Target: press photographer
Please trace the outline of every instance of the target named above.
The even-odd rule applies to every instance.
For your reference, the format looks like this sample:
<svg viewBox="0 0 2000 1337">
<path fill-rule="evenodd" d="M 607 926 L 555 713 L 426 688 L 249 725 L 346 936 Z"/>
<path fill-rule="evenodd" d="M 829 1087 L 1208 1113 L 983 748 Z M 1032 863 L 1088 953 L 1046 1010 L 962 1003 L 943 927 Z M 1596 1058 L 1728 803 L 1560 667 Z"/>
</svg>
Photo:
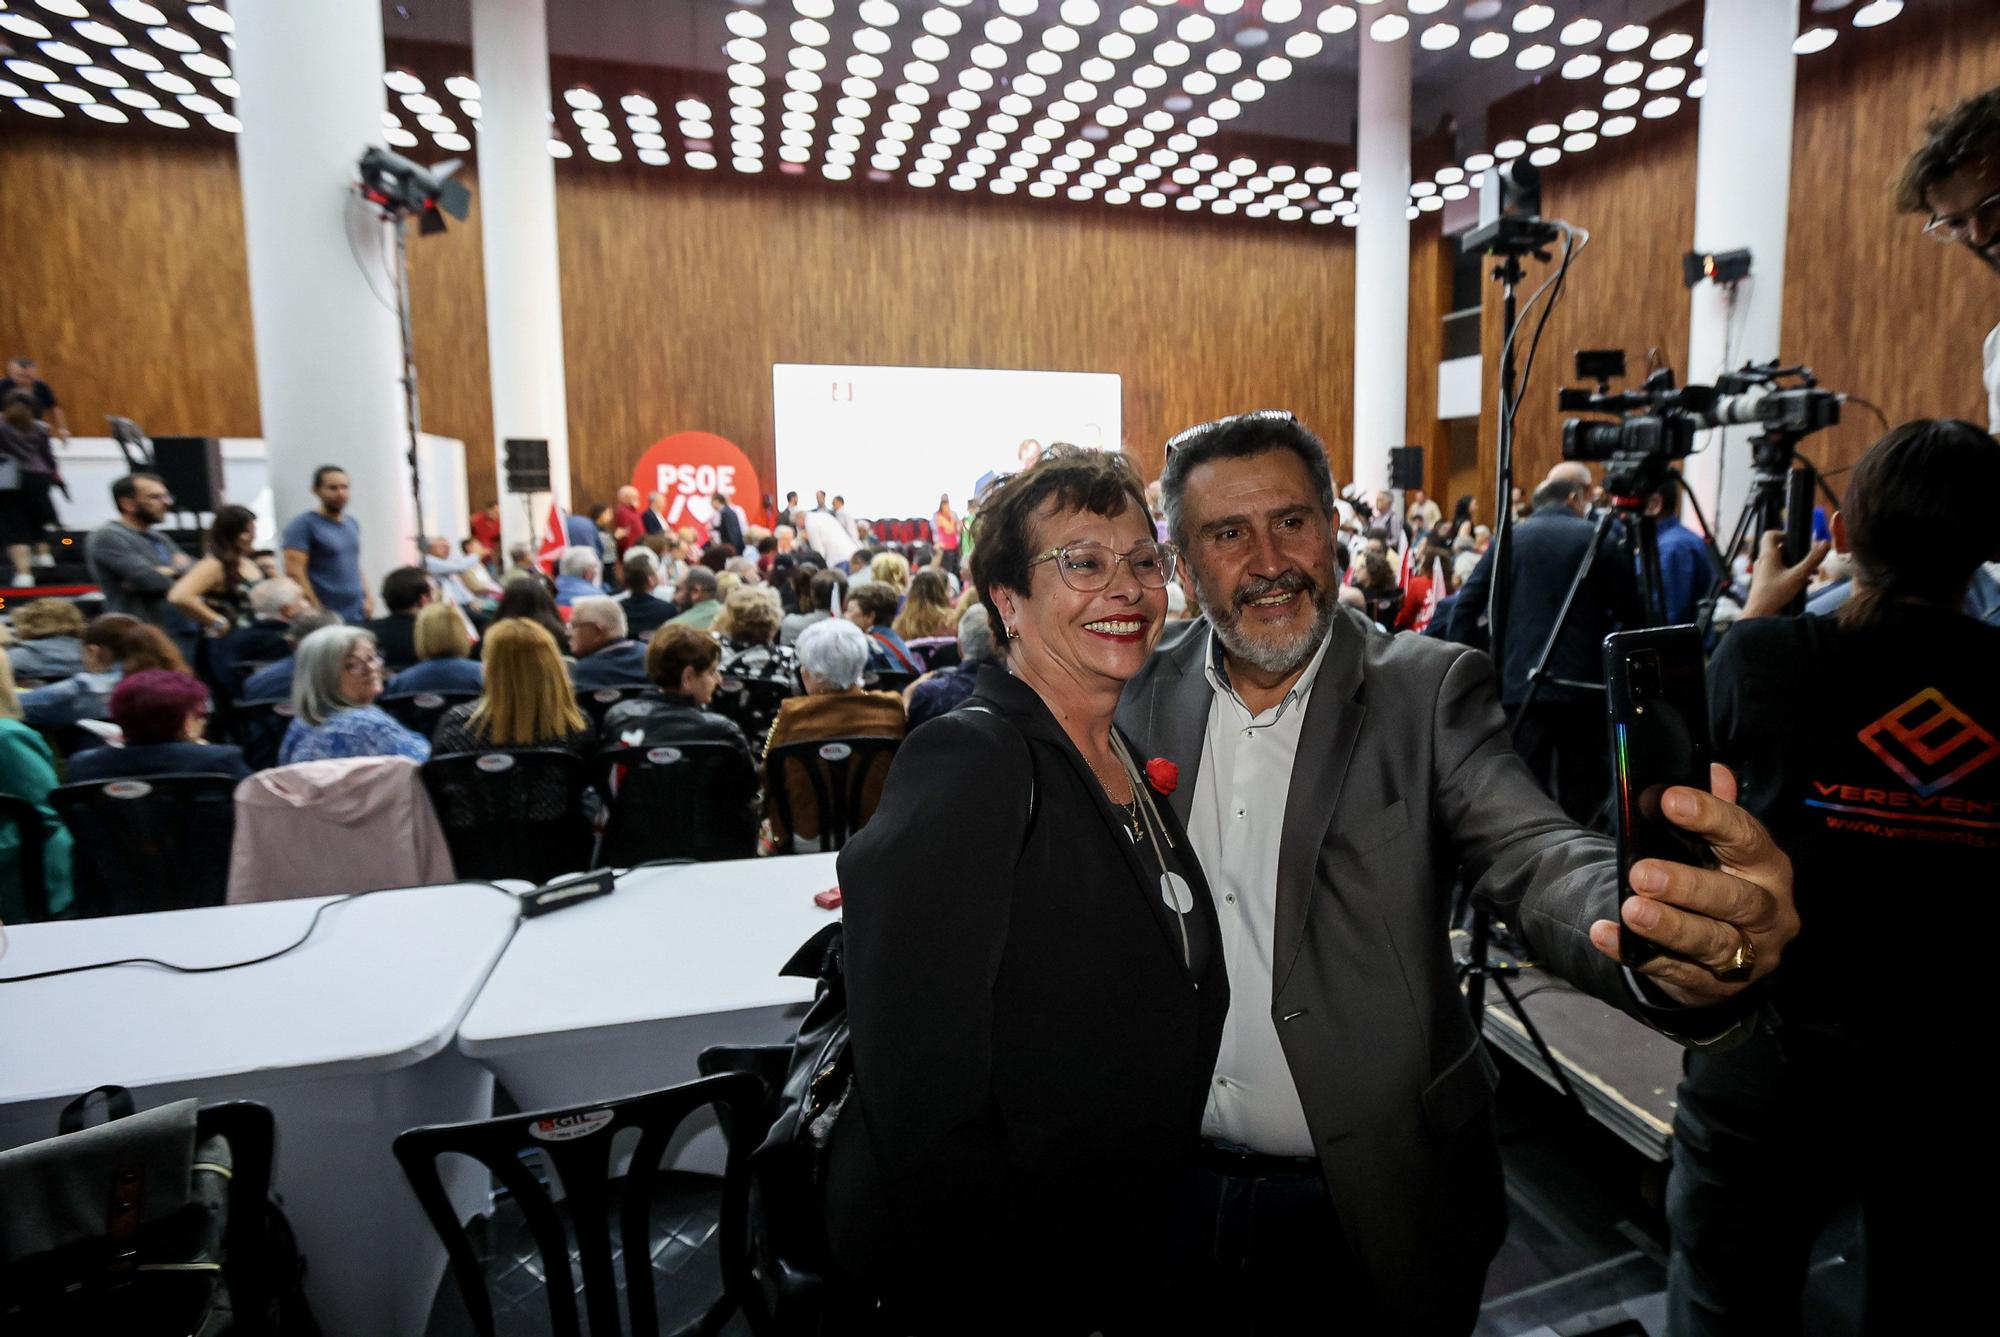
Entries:
<svg viewBox="0 0 2000 1337">
<path fill-rule="evenodd" d="M 1990 990 L 1971 957 L 1954 963 L 1932 948 L 1941 933 L 1983 930 L 1986 894 L 2000 884 L 2000 633 L 1960 612 L 1972 574 L 2000 553 L 2000 518 L 1966 500 L 2000 495 L 2000 445 L 1971 423 L 1919 420 L 1893 430 L 1855 468 L 1832 526 L 1834 544 L 1854 560 L 1853 593 L 1837 616 L 1763 617 L 1803 589 L 1802 568 L 1763 562 L 1742 620 L 1725 635 L 1709 670 L 1715 759 L 1737 770 L 1742 805 L 1764 822 L 1795 862 L 1802 937 L 1772 981 L 1773 1020 L 1740 1047 L 1690 1052 L 1679 1097 L 1667 1208 L 1673 1233 L 1668 1330 L 1677 1334 L 1796 1333 L 1813 1241 L 1837 1209 L 1860 1200 L 1869 1332 L 1969 1331 L 1947 1316 L 1972 1283 L 1983 1249 L 1934 1195 L 1941 1190 L 1981 1203 L 1991 1177 L 1975 1112 L 1945 1088 L 1963 1068 L 1964 1031 L 1990 1010 Z"/>
</svg>

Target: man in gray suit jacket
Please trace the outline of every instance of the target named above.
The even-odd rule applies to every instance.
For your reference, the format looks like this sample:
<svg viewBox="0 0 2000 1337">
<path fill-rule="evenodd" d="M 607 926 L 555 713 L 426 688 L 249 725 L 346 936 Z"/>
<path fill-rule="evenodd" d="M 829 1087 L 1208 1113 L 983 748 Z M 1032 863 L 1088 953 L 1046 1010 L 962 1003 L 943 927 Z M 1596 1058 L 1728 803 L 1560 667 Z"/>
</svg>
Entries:
<svg viewBox="0 0 2000 1337">
<path fill-rule="evenodd" d="M 1322 445 L 1288 415 L 1266 412 L 1193 428 L 1170 443 L 1163 485 L 1167 514 L 1205 614 L 1129 683 L 1117 721 L 1148 756 L 1177 764 L 1171 797 L 1216 895 L 1233 998 L 1205 1118 L 1187 1273 L 1203 1294 L 1202 1330 L 1215 1333 L 1465 1334 L 1474 1327 L 1485 1270 L 1505 1231 L 1505 1203 L 1489 1107 L 1496 1075 L 1458 990 L 1448 932 L 1450 886 L 1458 877 L 1518 930 L 1539 962 L 1579 987 L 1689 1043 L 1711 1042 L 1738 1026 L 1753 1001 L 1742 992 L 1771 969 L 1796 928 L 1788 862 L 1761 827 L 1733 804 L 1734 780 L 1718 774 L 1718 795 L 1669 791 L 1667 815 L 1712 843 L 1720 869 L 1641 863 L 1624 922 L 1682 955 L 1627 969 L 1617 958 L 1620 900 L 1613 843 L 1576 825 L 1540 791 L 1510 743 L 1486 655 L 1419 636 L 1386 637 L 1337 602 L 1332 481 Z"/>
</svg>

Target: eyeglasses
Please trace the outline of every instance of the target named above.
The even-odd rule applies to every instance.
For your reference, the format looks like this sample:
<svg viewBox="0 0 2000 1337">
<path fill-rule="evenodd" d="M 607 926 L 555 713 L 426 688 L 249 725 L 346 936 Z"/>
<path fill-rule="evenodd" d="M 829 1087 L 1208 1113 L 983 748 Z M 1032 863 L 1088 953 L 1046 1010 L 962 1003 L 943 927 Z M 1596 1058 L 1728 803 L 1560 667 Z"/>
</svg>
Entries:
<svg viewBox="0 0 2000 1337">
<path fill-rule="evenodd" d="M 1095 542 L 1084 542 L 1053 549 L 1030 560 L 1030 567 L 1053 561 L 1064 584 L 1075 592 L 1091 593 L 1103 590 L 1111 584 L 1118 564 L 1124 562 L 1140 585 L 1149 588 L 1164 588 L 1173 578 L 1177 562 L 1177 551 L 1170 545 L 1146 540 L 1124 553 L 1117 553 L 1105 545 Z"/>
<path fill-rule="evenodd" d="M 1228 416 L 1186 428 L 1169 439 L 1164 448 L 1164 453 L 1170 455 L 1179 448 L 1192 440 L 1222 427 L 1254 422 L 1293 423 L 1297 421 L 1295 415 L 1286 410 L 1264 409 Z"/>
<path fill-rule="evenodd" d="M 1980 223 L 1989 235 L 2000 231 L 2000 192 L 1996 192 L 1979 202 L 1969 213 L 1961 215 L 1933 215 L 1924 228 L 1924 234 L 1944 243 L 1959 243 L 1967 239 L 1975 222 Z"/>
</svg>

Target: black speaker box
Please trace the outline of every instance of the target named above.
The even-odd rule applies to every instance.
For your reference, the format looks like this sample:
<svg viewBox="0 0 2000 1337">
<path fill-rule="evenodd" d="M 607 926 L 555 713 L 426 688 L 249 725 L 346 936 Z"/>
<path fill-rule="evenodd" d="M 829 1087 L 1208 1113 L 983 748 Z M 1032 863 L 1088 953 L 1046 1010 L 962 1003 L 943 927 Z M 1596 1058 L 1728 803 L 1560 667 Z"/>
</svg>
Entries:
<svg viewBox="0 0 2000 1337">
<path fill-rule="evenodd" d="M 506 490 L 515 493 L 546 491 L 551 488 L 548 442 L 544 439 L 523 439 L 509 438 L 504 442 L 505 458 Z"/>
<path fill-rule="evenodd" d="M 175 498 L 175 509 L 182 512 L 211 513 L 223 504 L 224 488 L 219 438 L 184 436 L 159 436 L 152 438 L 155 470 Z"/>
<path fill-rule="evenodd" d="M 1424 485 L 1423 447 L 1418 445 L 1391 448 L 1390 453 L 1389 485 L 1393 490 L 1420 490 Z"/>
</svg>

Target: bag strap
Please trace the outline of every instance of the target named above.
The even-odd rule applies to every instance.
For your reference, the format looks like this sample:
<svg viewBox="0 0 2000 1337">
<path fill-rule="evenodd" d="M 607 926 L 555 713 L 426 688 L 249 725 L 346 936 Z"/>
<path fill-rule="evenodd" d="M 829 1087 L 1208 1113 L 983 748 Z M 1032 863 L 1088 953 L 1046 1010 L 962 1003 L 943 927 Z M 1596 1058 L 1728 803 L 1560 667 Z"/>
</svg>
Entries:
<svg viewBox="0 0 2000 1337">
<path fill-rule="evenodd" d="M 79 1096 L 67 1103 L 60 1112 L 57 1131 L 62 1134 L 76 1133 L 86 1127 L 86 1117 L 89 1104 L 94 1097 L 104 1096 L 107 1122 L 129 1117 L 134 1113 L 135 1105 L 130 1091 L 122 1086 L 103 1085 Z"/>
<path fill-rule="evenodd" d="M 1024 852 L 1038 812 L 1038 790 L 1036 785 L 1033 755 L 1025 734 L 1002 714 L 985 705 L 968 702 L 958 708 L 965 711 L 985 715 L 999 721 L 1018 742 L 1028 762 L 1030 785 L 1022 845 Z"/>
</svg>

